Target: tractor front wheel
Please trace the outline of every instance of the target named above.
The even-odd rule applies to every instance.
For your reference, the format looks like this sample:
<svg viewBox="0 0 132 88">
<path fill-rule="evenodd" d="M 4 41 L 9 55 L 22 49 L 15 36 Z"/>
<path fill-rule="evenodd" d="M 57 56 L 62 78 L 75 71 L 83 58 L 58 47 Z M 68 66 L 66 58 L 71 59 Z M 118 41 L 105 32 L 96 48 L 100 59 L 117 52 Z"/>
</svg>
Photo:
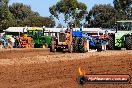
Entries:
<svg viewBox="0 0 132 88">
<path fill-rule="evenodd" d="M 132 35 L 126 35 L 125 38 L 125 46 L 127 50 L 131 50 L 132 48 Z"/>
<path fill-rule="evenodd" d="M 68 44 L 68 49 L 69 53 L 72 53 L 73 51 L 73 46 L 70 42 L 70 44 Z"/>
<path fill-rule="evenodd" d="M 101 52 L 102 50 L 102 45 L 101 44 L 97 44 L 97 52 Z"/>
<path fill-rule="evenodd" d="M 114 50 L 115 46 L 115 42 L 114 37 L 115 39 L 114 35 L 113 35 L 109 37 L 108 46 L 107 44 L 108 50 Z"/>
</svg>

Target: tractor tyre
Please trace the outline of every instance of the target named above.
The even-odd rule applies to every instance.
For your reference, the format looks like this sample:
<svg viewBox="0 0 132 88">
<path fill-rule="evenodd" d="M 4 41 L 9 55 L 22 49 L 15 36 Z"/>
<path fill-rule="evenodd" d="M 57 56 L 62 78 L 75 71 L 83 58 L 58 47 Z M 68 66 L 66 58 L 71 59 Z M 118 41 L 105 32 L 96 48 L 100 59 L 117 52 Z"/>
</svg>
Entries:
<svg viewBox="0 0 132 88">
<path fill-rule="evenodd" d="M 84 41 L 83 38 L 80 38 L 79 41 L 79 51 L 80 53 L 84 53 L 85 51 Z"/>
<path fill-rule="evenodd" d="M 78 76 L 77 80 L 76 78 L 77 83 L 82 85 L 86 83 L 87 81 L 87 79 L 83 76 Z"/>
<path fill-rule="evenodd" d="M 78 42 L 79 44 L 79 38 L 77 37 L 75 41 L 75 52 L 78 52 L 79 51 L 79 47 Z"/>
<path fill-rule="evenodd" d="M 107 46 L 108 50 L 114 50 L 115 48 L 115 44 L 114 35 L 109 37 L 108 45 Z"/>
<path fill-rule="evenodd" d="M 132 35 L 126 35 L 125 38 L 125 46 L 127 50 L 132 50 Z"/>
<path fill-rule="evenodd" d="M 50 52 L 56 52 L 55 45 L 55 41 L 51 41 Z"/>
<path fill-rule="evenodd" d="M 68 52 L 71 53 L 73 52 L 73 47 L 72 43 L 69 43 L 68 46 Z"/>
<path fill-rule="evenodd" d="M 73 50 L 75 53 L 75 39 L 77 38 L 73 37 L 73 42 L 72 40 L 73 46 Z"/>
<path fill-rule="evenodd" d="M 78 40 L 79 40 L 76 36 L 73 40 L 73 50 L 74 52 L 78 52 L 79 48 L 78 50 L 78 42 L 79 44 Z"/>
<path fill-rule="evenodd" d="M 101 52 L 102 50 L 102 45 L 101 44 L 97 44 L 97 52 Z"/>
<path fill-rule="evenodd" d="M 39 45 L 38 44 L 34 44 L 34 48 L 38 48 Z"/>
</svg>

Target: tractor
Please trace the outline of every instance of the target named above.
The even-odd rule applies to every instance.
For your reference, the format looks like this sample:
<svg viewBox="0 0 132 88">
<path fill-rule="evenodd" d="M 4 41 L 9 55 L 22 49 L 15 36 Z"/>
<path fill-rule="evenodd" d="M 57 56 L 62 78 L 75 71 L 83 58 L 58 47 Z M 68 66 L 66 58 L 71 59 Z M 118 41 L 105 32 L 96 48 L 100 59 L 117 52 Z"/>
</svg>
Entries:
<svg viewBox="0 0 132 88">
<path fill-rule="evenodd" d="M 52 52 L 59 51 L 67 51 L 71 53 L 74 52 L 86 52 L 87 50 L 87 42 L 82 36 L 82 30 L 78 31 L 73 31 L 73 29 L 71 26 L 70 28 L 65 30 L 66 31 L 62 31 L 58 33 L 57 32 L 57 37 L 56 38 L 52 38 L 51 43 L 50 51 Z"/>
<path fill-rule="evenodd" d="M 88 51 L 89 47 L 89 43 L 86 37 L 84 35 L 83 37 L 83 32 L 82 31 L 83 27 L 81 24 L 79 30 L 78 30 L 75 28 L 72 29 L 72 33 L 73 41 L 74 52 L 82 52 L 83 53 Z"/>
<path fill-rule="evenodd" d="M 103 51 L 105 51 L 106 50 L 106 46 L 109 40 L 108 36 L 109 38 L 109 36 L 104 35 L 94 36 L 87 34 L 86 37 L 88 41 L 89 39 L 89 48 L 92 49 L 97 49 L 98 52 Z"/>
<path fill-rule="evenodd" d="M 27 31 L 27 35 L 31 37 L 32 39 L 33 37 L 34 48 L 49 48 L 52 36 L 51 37 L 50 33 L 47 33 L 50 35 L 46 35 L 45 28 L 43 27 L 44 28 L 35 27 L 31 27 L 33 28 L 28 28 Z"/>
<path fill-rule="evenodd" d="M 68 31 L 62 31 L 56 34 L 58 35 L 54 38 L 52 38 L 51 43 L 50 51 L 52 52 L 59 51 L 64 51 L 68 50 L 69 52 L 73 52 L 73 48 L 72 39 L 72 33 L 71 29 Z"/>
<path fill-rule="evenodd" d="M 122 21 L 117 21 L 116 24 L 116 30 L 115 35 L 114 33 L 110 39 L 109 44 L 109 49 L 117 49 L 126 48 L 128 50 L 132 50 L 132 20 L 120 20 Z"/>
<path fill-rule="evenodd" d="M 21 48 L 32 48 L 33 47 L 32 44 L 32 38 L 27 36 L 25 33 L 22 37 L 19 37 L 20 40 Z"/>
</svg>

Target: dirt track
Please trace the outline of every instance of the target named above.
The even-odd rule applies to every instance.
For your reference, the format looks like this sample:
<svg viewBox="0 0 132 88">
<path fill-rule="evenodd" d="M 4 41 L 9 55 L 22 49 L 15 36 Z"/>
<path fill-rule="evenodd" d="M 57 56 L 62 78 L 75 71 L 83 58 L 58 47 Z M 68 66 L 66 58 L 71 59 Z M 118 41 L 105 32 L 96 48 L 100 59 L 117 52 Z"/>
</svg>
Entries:
<svg viewBox="0 0 132 88">
<path fill-rule="evenodd" d="M 69 54 L 71 53 L 50 53 L 48 49 L 24 49 L 22 50 L 18 49 L 15 49 L 11 50 L 0 50 L 0 88 L 132 88 L 132 84 L 94 84 L 78 85 L 76 82 L 76 78 L 79 74 L 78 71 L 78 67 L 81 66 L 85 71 L 86 69 L 88 74 L 128 74 L 132 76 L 132 51 L 108 51 L 104 52 L 88 53 L 75 53 Z"/>
</svg>

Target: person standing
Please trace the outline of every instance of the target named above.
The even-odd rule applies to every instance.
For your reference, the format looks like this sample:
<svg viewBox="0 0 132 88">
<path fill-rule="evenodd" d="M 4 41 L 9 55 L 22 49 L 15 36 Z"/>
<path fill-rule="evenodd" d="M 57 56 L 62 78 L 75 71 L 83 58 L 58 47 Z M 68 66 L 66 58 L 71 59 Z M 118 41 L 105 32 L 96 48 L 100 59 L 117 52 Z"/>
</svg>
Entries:
<svg viewBox="0 0 132 88">
<path fill-rule="evenodd" d="M 15 40 L 13 35 L 11 38 L 11 40 L 10 38 L 12 45 L 11 43 L 11 48 L 15 48 L 14 47 Z"/>
</svg>

